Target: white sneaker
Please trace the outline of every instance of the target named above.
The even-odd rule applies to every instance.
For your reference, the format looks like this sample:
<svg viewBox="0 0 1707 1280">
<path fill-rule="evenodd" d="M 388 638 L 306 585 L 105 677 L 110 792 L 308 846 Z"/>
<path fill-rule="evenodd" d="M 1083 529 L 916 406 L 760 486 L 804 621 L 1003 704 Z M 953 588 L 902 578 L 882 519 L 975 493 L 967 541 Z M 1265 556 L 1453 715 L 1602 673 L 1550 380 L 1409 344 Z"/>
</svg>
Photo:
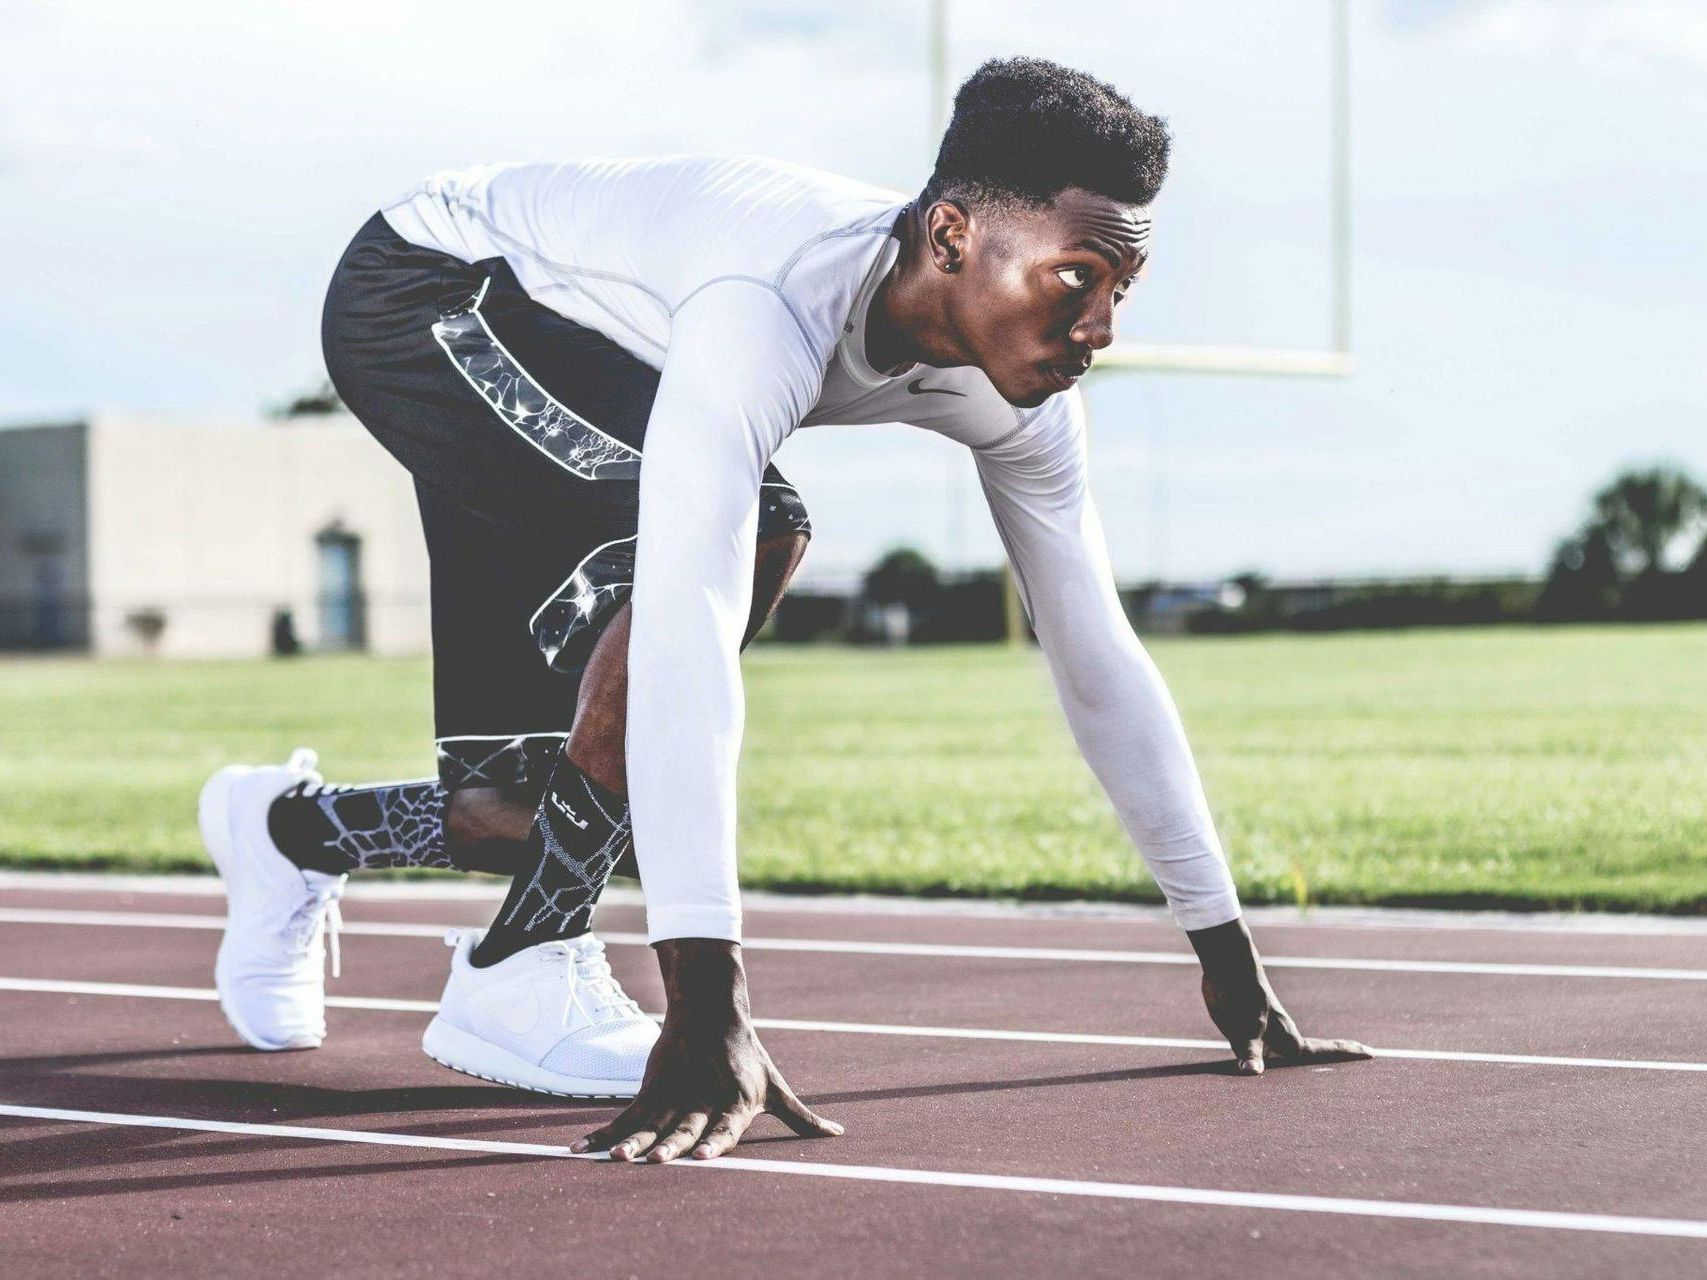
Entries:
<svg viewBox="0 0 1707 1280">
<path fill-rule="evenodd" d="M 422 1038 L 426 1054 L 451 1069 L 512 1087 L 566 1096 L 631 1098 L 636 1094 L 659 1029 L 613 978 L 601 943 L 591 936 L 536 944 L 484 969 L 472 966 L 469 953 L 485 934 L 480 930 L 451 930 L 444 941 L 454 949 L 450 975 L 438 1011 Z"/>
<path fill-rule="evenodd" d="M 240 1037 L 254 1048 L 268 1051 L 317 1048 L 326 1035 L 324 973 L 327 934 L 331 934 L 334 975 L 337 971 L 338 901 L 347 877 L 298 868 L 280 852 L 268 829 L 268 812 L 274 799 L 301 782 L 319 782 L 314 751 L 298 749 L 284 766 L 230 766 L 215 773 L 202 788 L 197 814 L 203 841 L 224 882 L 227 899 L 226 927 L 216 960 L 215 979 L 221 1009 Z"/>
</svg>

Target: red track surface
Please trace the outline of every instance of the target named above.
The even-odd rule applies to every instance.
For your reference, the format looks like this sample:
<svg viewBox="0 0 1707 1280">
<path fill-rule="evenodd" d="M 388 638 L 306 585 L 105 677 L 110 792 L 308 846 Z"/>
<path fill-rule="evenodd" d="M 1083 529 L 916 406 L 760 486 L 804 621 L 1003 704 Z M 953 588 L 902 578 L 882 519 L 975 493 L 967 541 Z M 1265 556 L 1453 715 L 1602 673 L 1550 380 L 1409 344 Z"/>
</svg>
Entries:
<svg viewBox="0 0 1707 1280">
<path fill-rule="evenodd" d="M 17 909 L 219 915 L 218 898 L 40 888 L 0 889 L 0 1105 L 416 1136 L 426 1145 L 382 1145 L 0 1115 L 0 1258 L 7 1275 L 462 1274 L 556 1270 L 587 1275 L 998 1274 L 1303 1276 L 1340 1268 L 1359 1275 L 1707 1274 L 1707 1191 L 1707 1072 L 1397 1058 L 1236 1079 L 1214 1049 L 1038 1042 L 843 1030 L 766 1030 L 764 1039 L 798 1090 L 849 1129 L 842 1140 L 802 1142 L 765 1120 L 729 1167 L 631 1167 L 430 1144 L 448 1138 L 561 1145 L 612 1114 L 609 1105 L 571 1104 L 466 1081 L 420 1055 L 425 1012 L 335 1008 L 327 1045 L 312 1053 L 262 1055 L 239 1047 L 208 999 L 5 989 L 5 979 L 209 988 L 217 929 L 17 921 Z M 1311 1034 L 1356 1036 L 1383 1048 L 1707 1063 L 1707 981 L 1639 977 L 1432 973 L 1277 967 L 1276 985 Z M 1191 966 L 1109 960 L 852 954 L 754 948 L 748 953 L 756 1011 L 766 1018 L 898 1026 L 1210 1039 Z M 1258 930 L 1273 957 L 1707 970 L 1707 937 L 1293 925 Z M 753 910 L 748 934 L 763 938 L 1182 953 L 1178 933 L 1159 921 Z M 434 999 L 448 955 L 434 939 L 350 933 L 335 996 Z M 1657 1235 L 1638 1225 L 1559 1220 L 1541 1227 L 1392 1217 L 1406 1204 L 1674 1220 Z M 474 902 L 356 900 L 345 909 L 349 922 L 480 923 L 490 908 Z M 921 1171 L 1101 1183 L 1099 1194 L 884 1180 Z M 615 946 L 612 963 L 641 1003 L 658 1008 L 656 974 L 643 947 Z M 1204 1191 L 1333 1198 L 1312 1210 L 1202 1202 Z M 620 905 L 601 914 L 605 934 L 639 930 L 638 910 Z M 783 1176 L 787 1165 L 863 1167 L 856 1177 Z M 1372 1216 L 1349 1213 L 1343 1201 L 1378 1201 Z"/>
</svg>

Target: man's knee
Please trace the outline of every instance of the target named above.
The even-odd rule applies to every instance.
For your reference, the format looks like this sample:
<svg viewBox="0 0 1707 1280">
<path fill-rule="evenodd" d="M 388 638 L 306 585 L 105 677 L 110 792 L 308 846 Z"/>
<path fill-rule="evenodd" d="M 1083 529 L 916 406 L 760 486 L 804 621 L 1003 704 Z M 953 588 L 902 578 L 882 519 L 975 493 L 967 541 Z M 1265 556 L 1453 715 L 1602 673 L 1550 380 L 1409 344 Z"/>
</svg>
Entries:
<svg viewBox="0 0 1707 1280">
<path fill-rule="evenodd" d="M 800 536 L 803 542 L 811 536 L 811 522 L 803 499 L 797 490 L 772 468 L 768 470 L 761 484 L 757 533 L 757 541 L 761 548 L 767 544 Z"/>
</svg>

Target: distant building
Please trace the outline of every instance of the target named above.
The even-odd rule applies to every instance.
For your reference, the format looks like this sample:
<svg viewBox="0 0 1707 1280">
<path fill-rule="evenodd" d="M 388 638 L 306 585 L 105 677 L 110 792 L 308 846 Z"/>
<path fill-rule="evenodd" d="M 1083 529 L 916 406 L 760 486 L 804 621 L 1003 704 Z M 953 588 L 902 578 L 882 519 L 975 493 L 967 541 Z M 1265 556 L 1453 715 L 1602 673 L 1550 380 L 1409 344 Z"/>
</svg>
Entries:
<svg viewBox="0 0 1707 1280">
<path fill-rule="evenodd" d="M 362 649 L 391 654 L 425 652 L 430 645 L 427 562 L 410 478 L 353 419 L 346 416 L 200 425 L 100 413 L 75 422 L 0 428 L 0 648 L 83 651 L 100 655 L 255 656 L 296 643 L 307 649 Z"/>
</svg>

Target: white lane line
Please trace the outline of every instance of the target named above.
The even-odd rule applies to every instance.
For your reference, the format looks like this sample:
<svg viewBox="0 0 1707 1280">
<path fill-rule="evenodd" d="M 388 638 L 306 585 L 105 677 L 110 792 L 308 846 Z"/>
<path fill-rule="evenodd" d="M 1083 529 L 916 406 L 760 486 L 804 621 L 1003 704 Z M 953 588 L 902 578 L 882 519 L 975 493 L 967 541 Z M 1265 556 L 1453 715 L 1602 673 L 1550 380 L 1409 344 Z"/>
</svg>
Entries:
<svg viewBox="0 0 1707 1280">
<path fill-rule="evenodd" d="M 1634 937 L 1707 937 L 1707 919 L 1632 913 L 1547 912 L 1319 905 L 1301 911 L 1295 906 L 1251 905 L 1244 911 L 1249 920 L 1266 928 L 1338 929 L 1507 931 L 1528 934 L 1583 934 Z M 1081 920 L 1173 924 L 1166 906 L 1089 900 L 1031 902 L 1006 899 L 928 898 L 865 894 L 803 894 L 749 889 L 742 894 L 749 914 L 779 913 L 1048 920 L 1054 922 Z M 214 875 L 0 869 L 0 890 L 144 894 L 221 898 L 224 887 Z M 345 888 L 346 900 L 479 902 L 496 910 L 506 886 L 492 878 L 407 880 L 356 879 Z M 639 889 L 613 883 L 601 897 L 606 906 L 641 907 L 644 899 Z"/>
<path fill-rule="evenodd" d="M 1177 952 L 879 942 L 758 937 L 743 940 L 744 949 L 844 954 L 1122 964 L 1144 964 L 1197 967 L 1194 954 Z M 1707 970 L 1638 967 L 1320 957 L 1263 956 L 1265 966 L 1272 968 L 1516 976 L 1655 979 L 1677 981 L 1707 981 Z M 643 934 L 600 933 L 607 942 L 644 945 L 648 941 Z"/>
<path fill-rule="evenodd" d="M 224 1133 L 255 1136 L 378 1145 L 570 1158 L 593 1161 L 603 1157 L 575 1154 L 566 1147 L 555 1145 L 425 1136 L 409 1134 L 185 1118 L 0 1104 L 0 1116 L 41 1120 Z"/>
<path fill-rule="evenodd" d="M 1195 1038 L 1146 1036 L 770 1018 L 754 1018 L 757 1029 L 826 1033 L 1030 1043 L 1228 1051 L 1224 1041 Z M 1707 1073 L 1707 1063 L 1666 1060 L 1638 1060 L 1399 1048 L 1371 1049 L 1378 1057 L 1429 1061 L 1468 1062 L 1516 1066 L 1640 1070 Z M 117 997 L 216 1001 L 217 993 L 212 989 L 119 983 L 0 977 L 0 991 Z M 375 997 L 327 996 L 327 1007 L 357 1010 L 432 1013 L 438 1008 L 434 1001 Z"/>
<path fill-rule="evenodd" d="M 1707 1240 L 1707 1221 L 1401 1201 L 1359 1199 L 900 1168 L 727 1156 L 714 1161 L 679 1161 L 670 1167 L 1034 1194 L 1453 1223 Z M 599 1157 L 577 1156 L 564 1146 L 501 1141 L 98 1112 L 0 1104 L 0 1116 L 46 1121 L 236 1134 L 258 1137 L 598 1161 Z"/>
<path fill-rule="evenodd" d="M 216 990 L 161 985 L 5 977 L 0 977 L 0 991 L 36 993 L 217 1002 Z M 361 1010 L 432 1013 L 438 1008 L 436 1001 L 374 997 L 350 997 L 328 996 L 325 1001 L 329 1007 Z"/>
<path fill-rule="evenodd" d="M 1226 1054 L 1227 1042 L 1209 1039 L 1027 1031 L 781 1019 L 754 1019 L 755 1026 L 766 1029 L 1038 1043 L 1080 1044 L 1156 1048 L 1202 1049 Z M 1504 1065 L 1707 1072 L 1707 1063 L 1660 1060 L 1633 1060 L 1591 1057 L 1571 1057 L 1402 1048 L 1370 1048 L 1377 1057 L 1429 1061 L 1470 1062 Z"/>
<path fill-rule="evenodd" d="M 223 915 L 195 913 L 172 913 L 0 907 L 0 923 L 35 924 L 58 924 L 80 926 L 164 928 L 221 931 L 226 923 Z M 343 934 L 441 939 L 449 929 L 460 926 L 388 922 L 344 922 L 341 930 Z"/>
<path fill-rule="evenodd" d="M 1193 966 L 1199 962 L 1188 952 L 1028 947 L 806 939 L 762 936 L 744 939 L 745 950 L 956 959 Z M 1707 982 L 1707 969 L 1356 958 L 1263 956 L 1268 968 L 1531 977 L 1619 979 Z M 0 923 L 221 930 L 225 922 L 220 915 L 0 907 Z M 448 929 L 461 926 L 369 921 L 344 923 L 343 932 L 350 935 L 441 938 Z M 648 946 L 647 935 L 638 932 L 600 931 L 598 936 L 610 946 Z"/>
</svg>

